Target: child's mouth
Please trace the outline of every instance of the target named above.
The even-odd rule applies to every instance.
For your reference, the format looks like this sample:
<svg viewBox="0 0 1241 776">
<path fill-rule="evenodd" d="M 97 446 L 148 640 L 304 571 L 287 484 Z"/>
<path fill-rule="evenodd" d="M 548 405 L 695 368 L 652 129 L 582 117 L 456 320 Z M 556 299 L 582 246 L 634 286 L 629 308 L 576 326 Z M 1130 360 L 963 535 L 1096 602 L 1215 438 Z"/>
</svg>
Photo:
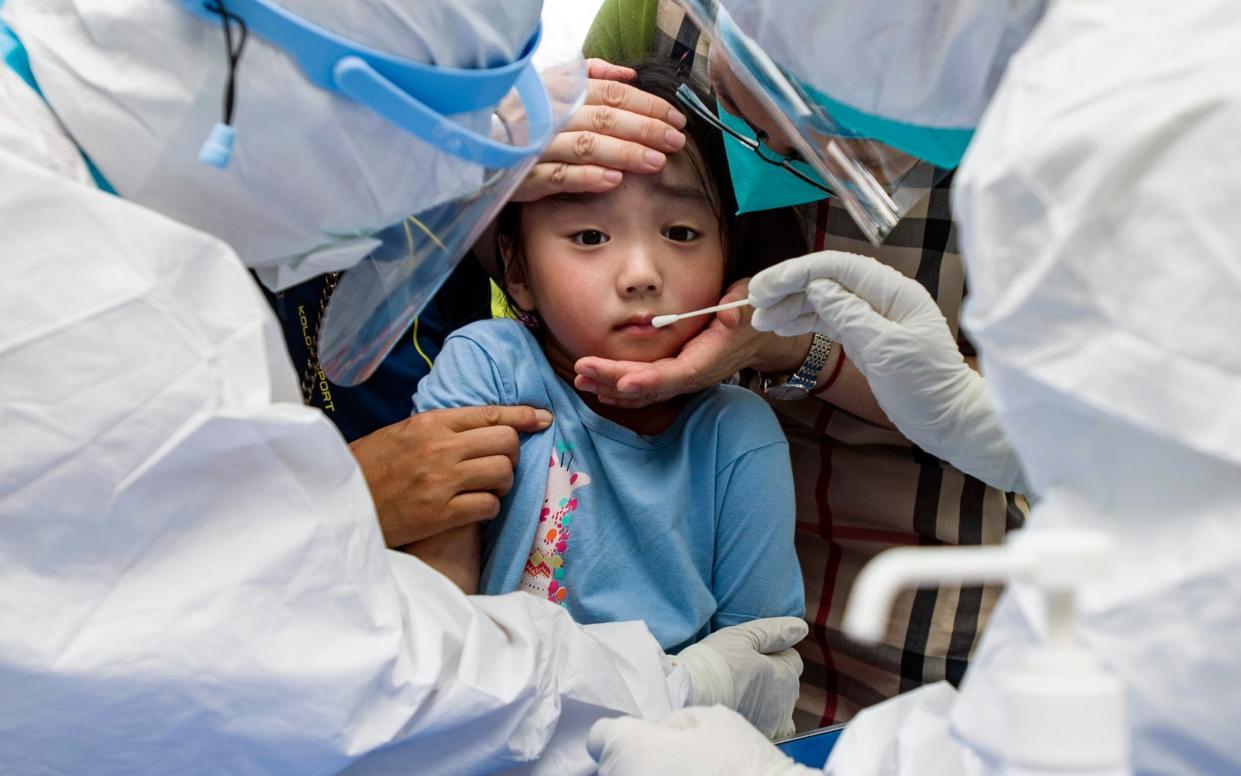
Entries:
<svg viewBox="0 0 1241 776">
<path fill-rule="evenodd" d="M 654 327 L 651 323 L 653 315 L 640 315 L 630 317 L 613 328 L 618 332 L 627 336 L 644 337 L 657 335 L 661 330 Z"/>
</svg>

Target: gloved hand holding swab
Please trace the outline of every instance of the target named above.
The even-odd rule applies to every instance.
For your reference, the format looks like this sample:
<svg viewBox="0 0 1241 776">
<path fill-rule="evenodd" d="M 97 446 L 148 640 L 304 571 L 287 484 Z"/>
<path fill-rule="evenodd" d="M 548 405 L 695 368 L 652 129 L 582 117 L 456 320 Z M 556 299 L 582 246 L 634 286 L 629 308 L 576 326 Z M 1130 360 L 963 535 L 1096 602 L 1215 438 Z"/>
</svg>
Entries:
<svg viewBox="0 0 1241 776">
<path fill-rule="evenodd" d="M 669 325 L 681 319 L 712 313 L 735 308 L 750 304 L 750 300 L 746 298 L 727 303 L 679 314 L 671 314 L 655 316 L 650 323 L 653 327 L 660 328 Z"/>
</svg>

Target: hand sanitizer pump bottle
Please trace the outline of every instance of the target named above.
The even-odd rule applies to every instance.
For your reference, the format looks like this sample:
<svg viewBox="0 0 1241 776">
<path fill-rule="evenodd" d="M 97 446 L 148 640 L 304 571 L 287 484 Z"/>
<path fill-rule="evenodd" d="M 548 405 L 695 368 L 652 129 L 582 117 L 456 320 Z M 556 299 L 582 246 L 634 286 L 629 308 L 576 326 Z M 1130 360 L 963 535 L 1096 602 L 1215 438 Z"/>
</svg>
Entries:
<svg viewBox="0 0 1241 776">
<path fill-rule="evenodd" d="M 1042 645 L 1032 648 L 1018 668 L 1003 678 L 1002 709 L 1005 733 L 997 773 L 1014 776 L 1130 776 L 1122 684 L 1075 637 L 1077 593 L 1082 586 L 1107 574 L 1111 555 L 1111 540 L 1104 534 L 1091 531 L 1014 531 L 1003 546 L 982 548 L 901 548 L 883 552 L 864 568 L 853 587 L 843 624 L 845 632 L 858 640 L 875 641 L 882 637 L 895 595 L 902 589 L 921 585 L 968 584 L 1020 580 L 1039 589 L 1044 597 L 1047 638 Z"/>
</svg>

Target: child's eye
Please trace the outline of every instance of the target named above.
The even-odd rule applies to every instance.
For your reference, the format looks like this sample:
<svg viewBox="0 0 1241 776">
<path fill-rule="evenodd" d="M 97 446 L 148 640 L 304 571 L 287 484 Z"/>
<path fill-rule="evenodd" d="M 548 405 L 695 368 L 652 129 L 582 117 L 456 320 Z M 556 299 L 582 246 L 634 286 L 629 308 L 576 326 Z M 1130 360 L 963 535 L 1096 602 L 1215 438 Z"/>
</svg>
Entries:
<svg viewBox="0 0 1241 776">
<path fill-rule="evenodd" d="M 602 245 L 608 242 L 610 238 L 605 234 L 597 230 L 586 230 L 572 235 L 572 240 L 575 244 L 585 246 L 595 246 Z"/>
<path fill-rule="evenodd" d="M 664 231 L 664 235 L 669 239 L 676 242 L 690 242 L 700 236 L 700 233 L 691 228 L 683 226 L 673 226 Z"/>
</svg>

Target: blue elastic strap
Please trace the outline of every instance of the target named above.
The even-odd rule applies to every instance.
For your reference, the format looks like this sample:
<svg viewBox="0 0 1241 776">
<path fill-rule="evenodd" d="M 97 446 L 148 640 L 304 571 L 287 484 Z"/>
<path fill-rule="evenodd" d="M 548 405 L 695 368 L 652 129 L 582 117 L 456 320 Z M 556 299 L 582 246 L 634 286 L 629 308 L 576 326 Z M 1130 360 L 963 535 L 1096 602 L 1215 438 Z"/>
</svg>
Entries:
<svg viewBox="0 0 1241 776">
<path fill-rule="evenodd" d="M 227 11 L 243 20 L 248 30 L 290 54 L 310 81 L 326 91 L 344 95 L 364 105 L 425 142 L 459 158 L 491 168 L 512 168 L 540 151 L 550 139 L 553 127 L 550 101 L 531 59 L 542 33 L 539 25 L 518 60 L 495 67 L 475 69 L 439 67 L 396 57 L 356 43 L 306 21 L 265 0 L 226 0 Z M 475 132 L 448 118 L 452 115 L 494 108 L 515 85 L 523 102 L 530 128 L 530 143 L 523 147 L 502 143 Z M 179 0 L 183 7 L 206 20 L 219 23 L 220 17 L 208 8 L 212 0 Z"/>
<path fill-rule="evenodd" d="M 42 98 L 43 94 L 30 67 L 26 50 L 16 34 L 0 19 L 0 54 L 2 54 L 4 63 L 22 79 L 32 90 Z M 99 189 L 107 193 L 117 195 L 115 190 L 87 155 L 79 149 L 83 159 L 94 182 Z M 3 6 L 4 0 L 0 0 L 0 6 Z"/>
</svg>

